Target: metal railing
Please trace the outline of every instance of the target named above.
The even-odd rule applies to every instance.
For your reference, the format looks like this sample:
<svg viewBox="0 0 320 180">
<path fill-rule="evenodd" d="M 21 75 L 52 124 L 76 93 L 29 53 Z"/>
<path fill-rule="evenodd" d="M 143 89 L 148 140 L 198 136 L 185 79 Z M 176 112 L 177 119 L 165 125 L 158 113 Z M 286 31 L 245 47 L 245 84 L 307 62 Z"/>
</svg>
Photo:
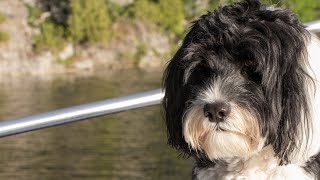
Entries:
<svg viewBox="0 0 320 180">
<path fill-rule="evenodd" d="M 82 105 L 70 107 L 53 111 L 48 112 L 26 117 L 5 121 L 0 122 L 0 137 L 2 137 L 21 133 L 31 131 L 48 127 L 60 125 L 73 122 L 115 113 L 147 106 L 159 104 L 163 96 L 163 94 L 160 89 L 145 92 L 122 97 L 104 100 Z"/>
<path fill-rule="evenodd" d="M 306 29 L 314 33 L 316 33 L 320 32 L 320 20 L 315 20 L 317 21 L 314 21 L 303 23 L 306 27 Z"/>
<path fill-rule="evenodd" d="M 49 127 L 55 126 L 78 121 L 110 114 L 137 108 L 144 107 L 152 105 L 160 104 L 163 97 L 163 94 L 160 89 L 145 92 L 122 97 L 105 100 L 83 105 L 75 106 L 35 115 L 21 118 L 4 121 L 0 122 L 0 137 L 3 137 L 26 132 Z M 320 32 L 320 20 L 315 21 L 304 23 L 308 30 L 312 32 Z"/>
</svg>

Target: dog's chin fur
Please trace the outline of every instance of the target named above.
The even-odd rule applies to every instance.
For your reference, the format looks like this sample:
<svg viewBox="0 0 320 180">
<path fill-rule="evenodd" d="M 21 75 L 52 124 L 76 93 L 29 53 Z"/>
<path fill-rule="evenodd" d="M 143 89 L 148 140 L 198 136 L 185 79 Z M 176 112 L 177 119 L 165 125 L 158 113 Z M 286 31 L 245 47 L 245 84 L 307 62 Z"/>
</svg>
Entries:
<svg viewBox="0 0 320 180">
<path fill-rule="evenodd" d="M 320 72 L 320 43 L 317 37 L 307 31 L 292 12 L 288 10 L 263 6 L 258 0 L 244 0 L 240 3 L 224 6 L 199 18 L 194 23 L 179 49 L 168 65 L 164 74 L 164 91 L 163 106 L 168 134 L 168 143 L 185 155 L 193 157 L 196 161 L 193 173 L 193 179 L 201 180 L 212 179 L 320 179 Z M 221 102 L 231 110 L 222 119 L 214 119 L 206 113 L 206 106 Z"/>
<path fill-rule="evenodd" d="M 247 157 L 251 155 L 257 151 L 258 146 L 263 140 L 260 136 L 259 128 L 256 119 L 252 117 L 252 113 L 249 112 L 245 109 L 240 107 L 235 104 L 231 104 L 232 111 L 229 117 L 224 122 L 218 123 L 213 123 L 208 120 L 203 114 L 203 106 L 199 105 L 195 105 L 189 110 L 187 112 L 184 119 L 183 130 L 184 138 L 191 148 L 197 151 L 203 152 L 207 155 L 210 160 L 221 159 L 233 157 Z"/>
</svg>

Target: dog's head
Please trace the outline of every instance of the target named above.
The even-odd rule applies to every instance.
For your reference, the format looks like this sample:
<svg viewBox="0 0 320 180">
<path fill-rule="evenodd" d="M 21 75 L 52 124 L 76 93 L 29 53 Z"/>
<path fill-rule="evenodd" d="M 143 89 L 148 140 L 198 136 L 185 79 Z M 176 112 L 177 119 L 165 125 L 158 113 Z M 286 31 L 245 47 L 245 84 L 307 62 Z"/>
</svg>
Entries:
<svg viewBox="0 0 320 180">
<path fill-rule="evenodd" d="M 169 63 L 164 74 L 164 89 L 165 93 L 163 104 L 168 133 L 168 140 L 169 144 L 187 154 L 197 156 L 204 156 L 210 160 L 234 157 L 247 157 L 260 150 L 263 146 L 272 145 L 275 153 L 284 164 L 290 161 L 290 155 L 297 147 L 303 145 L 297 134 L 302 131 L 301 124 L 309 125 L 309 105 L 307 89 L 313 82 L 307 72 L 306 47 L 309 38 L 309 34 L 291 11 L 287 10 L 265 7 L 255 0 L 245 0 L 245 1 L 222 7 L 201 17 L 193 23 L 190 31 L 186 36 L 180 48 Z"/>
</svg>

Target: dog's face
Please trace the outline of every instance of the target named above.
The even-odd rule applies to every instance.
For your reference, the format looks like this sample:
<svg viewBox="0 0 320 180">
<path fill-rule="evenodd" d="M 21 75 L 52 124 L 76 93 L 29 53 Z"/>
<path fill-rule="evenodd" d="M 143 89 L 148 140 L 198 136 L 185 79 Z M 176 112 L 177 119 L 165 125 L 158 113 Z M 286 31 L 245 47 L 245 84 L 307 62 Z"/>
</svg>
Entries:
<svg viewBox="0 0 320 180">
<path fill-rule="evenodd" d="M 265 120 L 263 116 L 267 115 L 266 102 L 261 85 L 261 73 L 257 72 L 252 72 L 254 70 L 226 59 L 219 59 L 224 57 L 206 56 L 206 60 L 199 57 L 191 57 L 197 59 L 199 64 L 195 65 L 192 69 L 184 72 L 184 80 L 183 85 L 185 89 L 183 93 L 186 97 L 184 104 L 185 108 L 182 118 L 182 130 L 184 138 L 191 148 L 197 151 L 204 151 L 210 159 L 217 159 L 236 156 L 247 156 L 255 151 L 262 140 L 259 124 L 265 124 Z"/>
<path fill-rule="evenodd" d="M 307 88 L 312 81 L 306 70 L 307 64 L 305 58 L 306 43 L 309 35 L 291 11 L 264 7 L 256 0 L 249 0 L 220 8 L 201 17 L 193 25 L 190 31 L 186 36 L 181 47 L 169 63 L 164 76 L 164 87 L 165 95 L 163 103 L 168 132 L 169 144 L 187 154 L 211 160 L 235 157 L 248 157 L 253 153 L 259 151 L 264 145 L 272 145 L 277 156 L 285 163 L 290 160 L 289 156 L 302 141 L 297 140 L 301 122 L 308 124 L 309 109 L 308 98 L 306 94 Z"/>
</svg>

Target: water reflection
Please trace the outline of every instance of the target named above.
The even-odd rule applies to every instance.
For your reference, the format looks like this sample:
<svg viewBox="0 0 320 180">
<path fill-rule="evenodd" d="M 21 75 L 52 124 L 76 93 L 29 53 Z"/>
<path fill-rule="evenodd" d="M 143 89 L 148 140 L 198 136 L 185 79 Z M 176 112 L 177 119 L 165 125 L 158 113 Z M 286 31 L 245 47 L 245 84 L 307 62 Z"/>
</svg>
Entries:
<svg viewBox="0 0 320 180">
<path fill-rule="evenodd" d="M 94 179 L 98 180 L 103 179 L 191 179 L 190 175 L 192 166 L 190 160 L 179 158 L 177 153 L 166 145 L 164 124 L 160 114 L 160 106 L 154 106 L 95 119 L 42 130 L 0 139 L 0 161 L 2 165 L 0 169 L 0 179 Z M 0 81 L 0 118 L 4 120 L 10 118 L 19 117 L 50 110 L 104 99 L 152 89 L 159 88 L 161 72 L 148 73 L 139 71 L 109 73 L 99 73 L 80 76 L 71 75 L 57 76 L 49 79 L 38 77 L 20 77 L 13 81 Z"/>
</svg>

